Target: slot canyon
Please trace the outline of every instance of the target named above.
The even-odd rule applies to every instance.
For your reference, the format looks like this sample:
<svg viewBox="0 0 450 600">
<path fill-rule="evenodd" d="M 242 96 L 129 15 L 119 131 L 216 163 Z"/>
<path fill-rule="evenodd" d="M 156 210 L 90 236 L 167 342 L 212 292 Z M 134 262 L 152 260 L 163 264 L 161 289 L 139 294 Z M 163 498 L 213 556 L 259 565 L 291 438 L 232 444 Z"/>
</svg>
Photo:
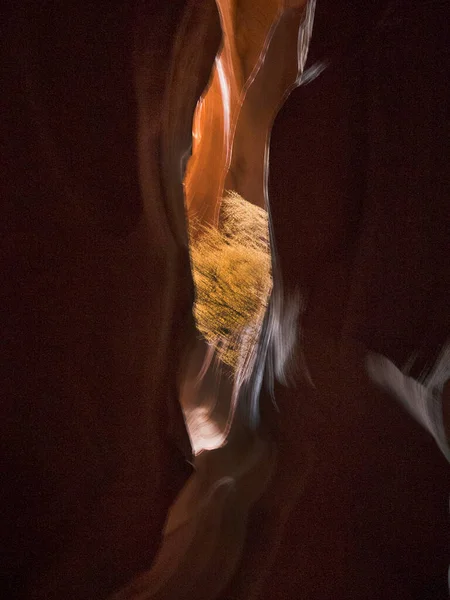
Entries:
<svg viewBox="0 0 450 600">
<path fill-rule="evenodd" d="M 2 272 L 1 599 L 12 600 L 446 600 L 449 596 L 450 260 L 449 130 L 450 4 L 447 0 L 135 0 L 24 2 L 1 7 L 3 203 Z"/>
</svg>

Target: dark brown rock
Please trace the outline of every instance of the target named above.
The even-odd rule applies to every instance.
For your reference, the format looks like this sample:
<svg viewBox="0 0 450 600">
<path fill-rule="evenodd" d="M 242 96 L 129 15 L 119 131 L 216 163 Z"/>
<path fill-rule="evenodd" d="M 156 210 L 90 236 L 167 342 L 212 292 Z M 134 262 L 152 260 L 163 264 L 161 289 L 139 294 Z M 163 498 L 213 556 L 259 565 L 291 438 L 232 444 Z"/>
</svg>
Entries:
<svg viewBox="0 0 450 600">
<path fill-rule="evenodd" d="M 4 373 L 1 416 L 2 491 L 2 598 L 91 600 L 102 598 L 150 564 L 158 546 L 167 509 L 190 471 L 179 447 L 189 448 L 177 399 L 178 372 L 187 339 L 192 333 L 192 289 L 186 245 L 175 236 L 174 214 L 183 221 L 183 204 L 167 207 L 160 148 L 164 125 L 161 115 L 166 105 L 173 48 L 187 3 L 183 0 L 175 2 L 67 2 L 25 3 L 2 9 L 2 148 L 4 163 L 2 258 L 2 311 L 7 319 L 2 329 Z M 214 3 L 205 3 L 204 18 L 216 20 L 204 45 L 204 62 L 194 72 L 198 77 L 184 101 L 193 107 L 207 81 L 220 36 Z M 190 131 L 192 116 L 185 112 L 179 125 Z M 182 189 L 181 171 L 176 184 Z"/>
</svg>

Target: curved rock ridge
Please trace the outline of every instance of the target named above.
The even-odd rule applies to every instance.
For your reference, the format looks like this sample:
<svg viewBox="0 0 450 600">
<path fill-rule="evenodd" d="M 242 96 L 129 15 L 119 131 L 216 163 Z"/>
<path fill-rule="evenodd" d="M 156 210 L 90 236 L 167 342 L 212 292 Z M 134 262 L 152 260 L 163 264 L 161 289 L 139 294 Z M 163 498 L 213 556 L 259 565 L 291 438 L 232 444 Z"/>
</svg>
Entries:
<svg viewBox="0 0 450 600">
<path fill-rule="evenodd" d="M 221 38 L 219 18 L 214 1 L 188 3 L 184 0 L 165 2 L 150 0 L 98 2 L 68 0 L 62 4 L 51 0 L 43 4 L 28 2 L 4 4 L 1 9 L 1 139 L 4 174 L 2 181 L 2 347 L 1 460 L 1 598 L 43 600 L 104 598 L 151 564 L 158 547 L 168 508 L 192 471 L 184 458 L 191 455 L 178 398 L 177 376 L 188 341 L 195 335 L 192 319 L 193 289 L 185 234 L 181 158 L 190 144 L 192 116 L 196 103 L 206 85 Z M 201 41 L 203 52 L 179 53 L 180 24 Z M 184 86 L 182 105 L 173 107 L 168 89 L 178 85 Z M 176 66 L 183 67 L 182 85 Z"/>
<path fill-rule="evenodd" d="M 250 358 L 234 372 L 215 356 L 214 350 L 199 339 L 186 359 L 181 390 L 181 401 L 195 456 L 195 472 L 172 506 L 167 522 L 162 546 L 153 567 L 116 595 L 112 600 L 167 599 L 213 600 L 220 597 L 232 579 L 241 558 L 249 512 L 262 495 L 273 473 L 276 450 L 270 435 L 248 408 L 253 405 L 255 414 L 259 413 L 259 400 L 266 351 L 258 343 Z M 251 202 L 260 207 L 266 207 L 265 187 L 267 162 L 266 148 L 273 119 L 287 93 L 297 84 L 303 67 L 311 30 L 314 3 L 254 2 L 239 3 L 218 1 L 224 37 L 223 46 L 216 59 L 209 87 L 198 104 L 193 125 L 193 154 L 188 166 L 185 182 L 187 217 L 217 226 L 220 201 L 227 172 L 235 192 L 245 187 L 251 173 L 260 173 Z M 247 135 L 251 135 L 255 144 L 246 171 L 237 166 L 243 154 Z M 246 120 L 253 110 L 259 110 L 259 121 L 249 125 Z"/>
<path fill-rule="evenodd" d="M 304 0 L 288 3 L 278 0 L 237 2 L 226 0 L 218 0 L 224 37 L 222 48 L 216 59 L 209 87 L 198 103 L 193 126 L 194 135 L 193 154 L 188 166 L 185 183 L 187 213 L 206 223 L 218 223 L 221 199 L 225 188 L 233 190 L 252 203 L 262 206 L 267 206 L 263 189 L 265 180 L 267 140 L 273 120 L 287 92 L 295 85 L 302 70 L 310 37 L 315 2 Z"/>
<path fill-rule="evenodd" d="M 234 573 L 240 558 L 246 532 L 246 524 L 249 511 L 259 498 L 268 481 L 273 468 L 275 450 L 271 443 L 243 432 L 239 435 L 232 429 L 228 436 L 228 442 L 224 447 L 200 454 L 196 460 L 196 471 L 172 507 L 167 522 L 162 547 L 151 570 L 143 574 L 111 599 L 116 600 L 195 598 L 201 600 L 212 600 L 219 597 Z"/>
</svg>

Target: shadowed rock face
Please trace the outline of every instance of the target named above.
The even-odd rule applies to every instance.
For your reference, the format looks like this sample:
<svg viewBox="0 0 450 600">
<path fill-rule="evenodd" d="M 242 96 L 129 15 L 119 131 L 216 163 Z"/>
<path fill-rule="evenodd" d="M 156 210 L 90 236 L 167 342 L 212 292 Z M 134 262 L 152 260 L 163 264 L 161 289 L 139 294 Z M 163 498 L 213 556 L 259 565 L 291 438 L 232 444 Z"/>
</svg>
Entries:
<svg viewBox="0 0 450 600">
<path fill-rule="evenodd" d="M 275 123 L 271 147 L 270 203 L 277 262 L 288 298 L 299 290 L 306 300 L 302 329 L 303 352 L 314 386 L 308 384 L 297 363 L 295 387 L 274 387 L 278 413 L 270 409 L 270 398 L 263 398 L 263 421 L 268 429 L 278 429 L 276 466 L 273 470 L 273 447 L 263 438 L 269 452 L 251 462 L 253 440 L 247 430 L 245 440 L 233 438 L 233 425 L 227 445 L 197 459 L 197 471 L 173 508 L 162 549 L 154 567 L 117 595 L 117 599 L 224 598 L 318 598 L 445 598 L 446 544 L 448 531 L 445 499 L 449 481 L 447 466 L 433 443 L 392 397 L 379 391 L 369 377 L 364 359 L 369 351 L 379 351 L 395 362 L 399 346 L 407 358 L 409 331 L 400 318 L 396 323 L 399 340 L 388 326 L 401 312 L 395 306 L 373 339 L 363 335 L 377 314 L 361 311 L 357 294 L 370 287 L 366 280 L 379 263 L 361 215 L 379 211 L 383 198 L 373 198 L 366 184 L 373 176 L 367 148 L 371 146 L 382 157 L 384 144 L 394 144 L 370 126 L 382 101 L 368 86 L 368 77 L 381 77 L 370 51 L 380 58 L 383 47 L 379 27 L 394 16 L 383 5 L 334 7 L 321 3 L 307 78 L 312 83 L 295 91 Z M 256 204 L 264 198 L 263 184 L 265 143 L 280 96 L 276 85 L 295 81 L 296 71 L 276 69 L 285 38 L 275 32 L 264 62 L 247 91 L 242 106 L 233 107 L 238 114 L 226 184 L 246 192 Z M 186 184 L 189 210 L 201 219 L 214 221 L 221 169 L 227 168 L 223 101 L 216 74 L 198 111 L 194 129 L 198 137 Z M 205 395 L 214 388 L 206 377 L 203 390 L 190 386 L 189 394 Z M 433 240 L 431 253 L 440 256 L 445 234 Z M 225 403 L 230 390 L 213 391 L 211 398 Z M 401 50 L 401 41 L 394 34 L 387 47 Z M 395 262 L 397 244 L 382 249 Z M 294 32 L 280 18 L 278 33 Z M 374 221 L 381 227 L 389 222 L 387 214 Z M 203 184 L 213 191 L 195 197 Z M 235 430 L 245 421 L 238 409 Z M 231 80 L 228 90 L 233 90 L 233 71 L 223 71 Z M 209 406 L 209 422 L 220 421 Z M 258 498 L 270 474 L 270 481 L 264 494 Z M 419 23 L 423 15 L 408 14 Z M 355 258 L 360 251 L 369 263 Z M 435 359 L 432 351 L 421 361 Z"/>
<path fill-rule="evenodd" d="M 449 469 L 434 443 L 392 398 L 376 389 L 367 374 L 364 357 L 370 351 L 381 352 L 401 368 L 413 353 L 410 375 L 419 379 L 436 359 L 449 335 L 449 311 L 444 306 L 450 293 L 450 273 L 447 258 L 449 243 L 448 165 L 442 160 L 448 149 L 448 129 L 442 112 L 448 95 L 448 51 L 444 23 L 449 19 L 448 5 L 400 2 L 393 11 L 365 3 L 336 4 L 324 1 L 317 6 L 308 67 L 330 63 L 319 77 L 293 92 L 275 122 L 271 140 L 269 194 L 275 245 L 287 297 L 299 290 L 306 302 L 301 327 L 301 343 L 314 388 L 309 386 L 299 370 L 294 390 L 275 386 L 278 414 L 269 417 L 279 424 L 279 468 L 251 520 L 241 571 L 225 598 L 334 600 L 396 598 L 408 599 L 447 598 Z"/>
<path fill-rule="evenodd" d="M 206 83 L 221 36 L 215 3 L 205 2 L 187 15 L 197 23 L 195 43 L 203 45 L 184 97 L 184 114 L 167 127 L 162 116 L 168 111 L 166 90 L 177 80 L 170 66 L 187 2 L 88 3 L 23 3 L 17 8 L 2 8 L 2 150 L 4 166 L 2 253 L 3 257 L 2 310 L 5 314 L 1 416 L 2 598 L 85 599 L 102 598 L 151 562 L 158 545 L 166 511 L 190 471 L 179 447 L 190 452 L 177 399 L 177 377 L 184 346 L 193 330 L 191 308 L 193 294 L 187 250 L 177 232 L 176 218 L 183 221 L 182 172 L 173 172 L 173 158 L 164 154 L 168 135 L 180 141 L 171 147 L 179 159 L 190 139 L 193 108 Z M 170 177 L 182 200 L 177 207 L 169 205 L 177 194 L 164 183 Z"/>
</svg>

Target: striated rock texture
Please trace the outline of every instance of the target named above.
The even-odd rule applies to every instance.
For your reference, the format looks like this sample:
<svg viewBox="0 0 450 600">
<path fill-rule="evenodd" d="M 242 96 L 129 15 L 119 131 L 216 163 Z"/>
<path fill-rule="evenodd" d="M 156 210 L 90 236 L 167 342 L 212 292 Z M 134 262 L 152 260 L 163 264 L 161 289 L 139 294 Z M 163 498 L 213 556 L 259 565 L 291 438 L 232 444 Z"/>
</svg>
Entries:
<svg viewBox="0 0 450 600">
<path fill-rule="evenodd" d="M 278 14 L 281 9 L 280 0 L 246 0 L 242 2 L 231 0 L 218 0 L 217 4 L 220 12 L 223 35 L 223 44 L 216 58 L 209 87 L 199 102 L 194 121 L 194 133 L 193 156 L 188 166 L 185 182 L 187 213 L 204 222 L 218 224 L 220 201 L 223 195 L 225 178 L 229 169 L 237 121 L 248 90 L 262 63 L 262 57 Z"/>
<path fill-rule="evenodd" d="M 181 158 L 190 145 L 193 109 L 206 83 L 222 36 L 214 2 L 154 1 L 69 2 L 7 3 L 1 10 L 2 62 L 1 122 L 3 167 L 2 196 L 2 369 L 1 598 L 90 600 L 103 598 L 139 571 L 149 566 L 157 548 L 168 508 L 190 471 L 186 462 L 190 449 L 178 403 L 177 376 L 186 344 L 193 331 L 191 311 L 193 292 L 185 236 Z M 183 107 L 172 106 L 180 76 L 173 65 L 184 64 Z M 180 25 L 193 36 L 180 55 Z"/>
<path fill-rule="evenodd" d="M 269 242 L 268 215 L 266 211 L 248 202 L 235 193 L 228 193 L 221 202 L 221 225 L 219 229 L 212 227 L 203 227 L 201 233 L 191 243 L 191 253 L 192 269 L 196 293 L 194 308 L 194 315 L 197 327 L 207 342 L 215 349 L 217 357 L 235 371 L 249 359 L 257 344 L 271 288 L 271 259 Z"/>
<path fill-rule="evenodd" d="M 204 256 L 224 233 L 231 241 L 229 249 L 232 253 L 244 239 L 249 257 L 241 250 L 242 263 L 235 259 L 235 272 L 225 275 L 217 271 L 215 280 L 223 279 L 224 298 L 213 292 L 212 303 L 223 300 L 226 309 L 204 328 L 216 308 L 206 306 L 205 289 L 197 289 L 199 328 L 209 339 L 213 331 L 219 335 L 229 310 L 239 311 L 251 297 L 252 279 L 257 273 L 246 274 L 233 294 L 234 279 L 249 268 L 251 244 L 266 247 L 265 187 L 266 144 L 269 128 L 283 95 L 296 81 L 302 68 L 309 39 L 314 3 L 299 3 L 289 9 L 279 1 L 270 21 L 261 29 L 259 4 L 249 13 L 250 3 L 220 2 L 224 42 L 212 74 L 211 84 L 198 106 L 194 123 L 194 147 L 185 182 L 187 208 L 190 219 L 200 227 L 192 232 L 193 245 L 192 254 L 194 273 L 198 282 L 199 270 L 206 267 L 209 282 L 215 256 Z M 259 427 L 259 394 L 263 363 L 254 368 L 257 348 L 252 329 L 247 326 L 243 335 L 253 337 L 251 347 L 239 341 L 239 362 L 229 354 L 223 359 L 233 363 L 233 370 L 220 359 L 223 350 L 216 351 L 200 339 L 190 358 L 183 385 L 181 399 L 195 453 L 195 472 L 173 505 L 165 528 L 163 544 L 152 568 L 133 580 L 113 598 L 119 600 L 190 598 L 194 600 L 211 600 L 219 598 L 232 578 L 241 559 L 248 514 L 266 486 L 274 467 L 275 447 L 265 427 Z M 252 197 L 253 209 L 243 209 L 244 202 L 235 192 L 224 196 L 218 234 L 211 228 L 206 235 L 202 226 L 206 223 L 212 228 L 217 227 L 223 178 L 228 169 L 233 173 L 231 186 L 238 189 L 254 177 L 258 197 Z M 242 158 L 244 141 L 251 145 L 252 155 L 246 155 L 247 168 L 230 167 L 232 152 Z M 261 127 L 261 131 L 248 125 L 245 116 L 258 108 L 261 103 L 260 118 L 252 123 Z M 221 270 L 231 254 L 222 252 L 219 262 Z M 267 278 L 267 266 L 255 262 L 254 269 L 260 268 Z M 214 86 L 215 77 L 221 85 L 217 96 Z M 257 82 L 259 93 L 250 94 Z M 233 208 L 229 202 L 233 198 L 237 201 Z M 257 97 L 263 92 L 267 93 L 265 99 Z M 260 234 L 255 218 L 258 214 Z M 258 331 L 261 319 L 258 314 Z"/>
<path fill-rule="evenodd" d="M 242 2 L 231 0 L 218 0 L 223 34 L 223 45 L 216 59 L 209 86 L 199 103 L 195 114 L 193 155 L 188 167 L 185 180 L 186 204 L 189 215 L 207 223 L 218 223 L 221 199 L 225 189 L 232 189 L 255 205 L 265 206 L 266 144 L 273 120 L 287 91 L 296 81 L 306 54 L 310 31 L 306 26 L 304 35 L 300 35 L 302 22 L 310 17 L 315 3 L 302 0 L 287 2 L 280 0 L 246 0 Z"/>
</svg>

